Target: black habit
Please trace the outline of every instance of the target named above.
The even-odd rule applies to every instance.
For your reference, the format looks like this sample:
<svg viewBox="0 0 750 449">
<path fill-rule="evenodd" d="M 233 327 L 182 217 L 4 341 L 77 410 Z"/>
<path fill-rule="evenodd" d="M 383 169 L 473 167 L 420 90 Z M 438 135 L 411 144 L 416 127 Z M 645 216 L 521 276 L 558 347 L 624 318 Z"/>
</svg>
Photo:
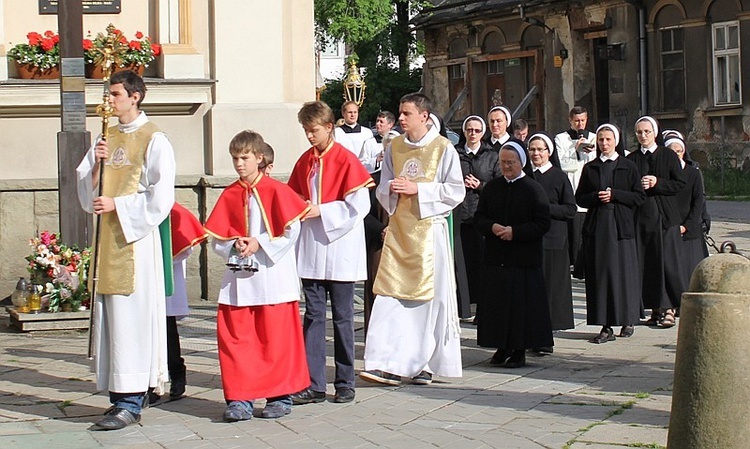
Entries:
<svg viewBox="0 0 750 449">
<path fill-rule="evenodd" d="M 550 227 L 550 215 L 549 202 L 543 188 L 529 176 L 524 176 L 511 183 L 502 177 L 490 181 L 481 193 L 475 219 L 478 230 L 486 237 L 486 244 L 483 274 L 483 291 L 478 318 L 478 346 L 515 350 L 553 346 L 553 341 L 542 266 L 543 258 L 543 237 Z M 491 232 L 493 223 L 512 227 L 512 240 L 502 240 Z"/>
<path fill-rule="evenodd" d="M 572 297 L 572 288 L 570 272 L 570 262 L 568 250 L 568 220 L 573 218 L 577 210 L 576 203 L 572 187 L 567 175 L 560 169 L 553 166 L 543 173 L 539 170 L 534 172 L 534 177 L 544 189 L 549 201 L 551 224 L 549 231 L 543 237 L 543 266 L 552 330 L 562 330 L 574 328 L 574 319 Z"/>
<path fill-rule="evenodd" d="M 479 180 L 480 184 L 476 189 L 466 188 L 466 195 L 464 201 L 456 209 L 460 218 L 457 224 L 460 228 L 460 243 L 462 247 L 462 257 L 465 265 L 469 294 L 472 303 L 477 303 L 481 293 L 481 268 L 484 255 L 485 238 L 475 227 L 474 216 L 479 200 L 480 194 L 488 182 L 500 176 L 501 172 L 498 163 L 498 153 L 486 142 L 482 141 L 476 154 L 471 153 L 463 146 L 457 147 L 462 171 L 464 178 L 470 174 Z"/>
<path fill-rule="evenodd" d="M 637 166 L 640 176 L 651 175 L 657 178 L 655 187 L 645 190 L 646 200 L 636 211 L 636 241 L 638 248 L 639 264 L 642 280 L 642 289 L 641 293 L 644 309 L 666 309 L 679 307 L 681 295 L 687 287 L 683 280 L 679 248 L 682 243 L 679 232 L 680 214 L 676 195 L 686 184 L 679 158 L 675 152 L 659 145 L 653 153 L 643 152 L 640 148 L 626 157 Z"/>
<path fill-rule="evenodd" d="M 575 196 L 578 205 L 587 209 L 582 234 L 584 254 L 587 313 L 587 324 L 604 326 L 633 325 L 639 321 L 641 286 L 635 238 L 636 234 L 634 218 L 636 208 L 644 203 L 645 197 L 641 184 L 641 177 L 636 166 L 624 157 L 619 157 L 614 161 L 603 162 L 599 157 L 584 166 Z M 611 201 L 605 204 L 599 200 L 598 192 L 611 188 Z"/>
<path fill-rule="evenodd" d="M 685 285 L 689 285 L 690 278 L 694 269 L 701 260 L 708 256 L 708 250 L 703 235 L 703 223 L 702 214 L 705 208 L 705 198 L 702 174 L 696 165 L 687 161 L 683 170 L 686 176 L 687 186 L 677 194 L 678 205 L 680 210 L 681 224 L 686 230 L 682 235 L 682 243 L 680 251 Z"/>
</svg>

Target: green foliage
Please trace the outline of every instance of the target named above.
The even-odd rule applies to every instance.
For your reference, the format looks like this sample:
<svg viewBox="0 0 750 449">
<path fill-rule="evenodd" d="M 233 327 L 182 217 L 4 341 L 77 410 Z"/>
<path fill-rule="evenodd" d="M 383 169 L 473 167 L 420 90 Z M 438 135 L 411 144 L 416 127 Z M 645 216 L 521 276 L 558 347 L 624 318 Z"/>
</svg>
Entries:
<svg viewBox="0 0 750 449">
<path fill-rule="evenodd" d="M 725 196 L 737 197 L 750 195 L 750 174 L 740 169 L 732 168 L 713 168 L 702 170 L 703 175 L 705 192 L 708 197 Z"/>
<path fill-rule="evenodd" d="M 325 44 L 325 39 L 322 31 L 335 40 L 342 40 L 349 44 L 354 44 L 371 39 L 391 22 L 393 18 L 393 6 L 391 0 L 315 0 L 315 22 L 319 29 L 318 38 L 319 43 Z"/>
</svg>

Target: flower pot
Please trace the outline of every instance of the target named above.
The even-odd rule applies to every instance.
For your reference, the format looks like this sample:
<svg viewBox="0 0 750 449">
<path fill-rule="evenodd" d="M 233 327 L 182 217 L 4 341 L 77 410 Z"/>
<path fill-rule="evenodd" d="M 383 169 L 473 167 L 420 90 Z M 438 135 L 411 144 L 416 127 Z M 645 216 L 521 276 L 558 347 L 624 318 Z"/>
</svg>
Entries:
<svg viewBox="0 0 750 449">
<path fill-rule="evenodd" d="M 102 79 L 104 74 L 101 66 L 93 63 L 88 63 L 85 67 L 85 74 L 86 78 L 95 79 Z M 113 72 L 114 73 L 125 70 L 130 70 L 136 72 L 139 76 L 143 76 L 145 66 L 141 65 L 131 64 L 130 65 L 123 67 L 116 66 Z"/>
<path fill-rule="evenodd" d="M 28 64 L 23 64 L 16 62 L 17 72 L 20 79 L 60 79 L 60 73 L 59 66 L 51 67 L 53 68 L 43 70 L 38 67 Z"/>
</svg>

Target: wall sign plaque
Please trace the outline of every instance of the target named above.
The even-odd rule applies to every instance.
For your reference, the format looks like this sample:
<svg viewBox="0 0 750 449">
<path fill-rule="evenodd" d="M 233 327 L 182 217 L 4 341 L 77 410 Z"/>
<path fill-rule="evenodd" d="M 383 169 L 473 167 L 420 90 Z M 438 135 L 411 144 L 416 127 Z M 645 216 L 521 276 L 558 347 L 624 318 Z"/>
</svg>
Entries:
<svg viewBox="0 0 750 449">
<path fill-rule="evenodd" d="M 83 14 L 119 14 L 121 11 L 121 0 L 82 0 Z M 58 10 L 58 4 L 59 0 L 38 0 L 39 6 L 39 14 L 57 14 Z"/>
</svg>

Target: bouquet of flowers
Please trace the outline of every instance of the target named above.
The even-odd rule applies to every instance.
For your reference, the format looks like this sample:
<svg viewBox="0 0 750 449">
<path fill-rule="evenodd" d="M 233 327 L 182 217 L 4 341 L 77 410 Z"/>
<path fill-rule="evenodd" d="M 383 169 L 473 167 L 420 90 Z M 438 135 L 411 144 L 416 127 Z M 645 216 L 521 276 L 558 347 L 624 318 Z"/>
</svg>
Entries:
<svg viewBox="0 0 750 449">
<path fill-rule="evenodd" d="M 121 58 L 119 66 L 124 67 L 132 65 L 139 65 L 147 67 L 149 63 L 161 54 L 161 45 L 152 42 L 150 38 L 138 30 L 135 34 L 134 39 L 129 39 L 118 29 L 112 27 L 114 33 L 122 51 L 117 52 Z M 94 63 L 101 49 L 107 45 L 107 40 L 108 34 L 100 32 L 93 39 L 89 34 L 89 38 L 83 40 L 84 55 L 84 59 L 87 64 Z"/>
<path fill-rule="evenodd" d="M 56 312 L 62 309 L 69 309 L 73 311 L 84 310 L 89 306 L 90 298 L 86 283 L 87 274 L 90 263 L 90 248 L 80 250 L 76 245 L 68 246 L 60 242 L 59 235 L 45 231 L 38 237 L 32 238 L 29 243 L 33 251 L 25 259 L 29 262 L 28 269 L 33 284 L 42 285 L 44 294 L 49 295 L 49 312 Z"/>
<path fill-rule="evenodd" d="M 59 43 L 59 35 L 49 30 L 42 34 L 35 32 L 29 32 L 27 35 L 28 43 L 14 45 L 8 52 L 8 56 L 16 61 L 20 64 L 28 64 L 39 68 L 45 70 L 58 66 L 60 62 Z"/>
</svg>

